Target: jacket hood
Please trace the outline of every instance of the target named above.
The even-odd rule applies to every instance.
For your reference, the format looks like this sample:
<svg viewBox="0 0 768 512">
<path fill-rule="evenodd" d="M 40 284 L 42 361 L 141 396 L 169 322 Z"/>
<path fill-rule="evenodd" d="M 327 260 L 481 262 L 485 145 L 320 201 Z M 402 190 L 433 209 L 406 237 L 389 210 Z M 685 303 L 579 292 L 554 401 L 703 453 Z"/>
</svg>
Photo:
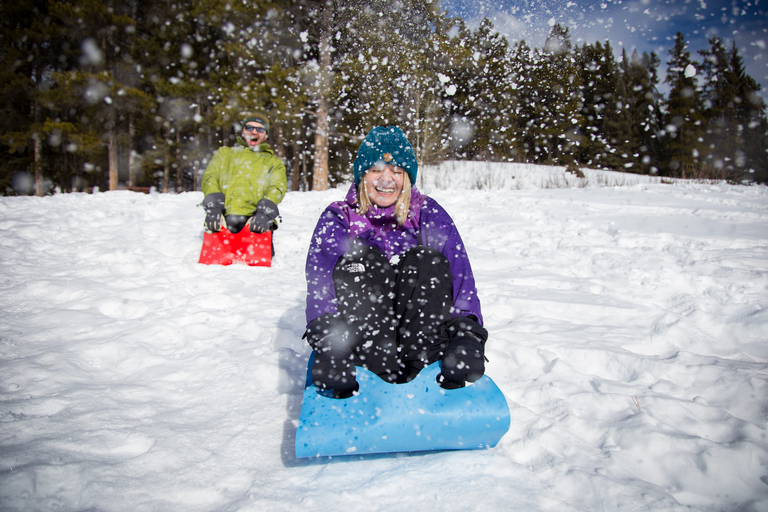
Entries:
<svg viewBox="0 0 768 512">
<path fill-rule="evenodd" d="M 253 150 L 249 147 L 242 137 L 238 136 L 237 139 L 237 144 L 247 149 L 250 149 L 255 152 L 260 152 L 267 153 L 271 155 L 274 154 L 269 144 L 265 142 L 257 146 Z"/>
</svg>

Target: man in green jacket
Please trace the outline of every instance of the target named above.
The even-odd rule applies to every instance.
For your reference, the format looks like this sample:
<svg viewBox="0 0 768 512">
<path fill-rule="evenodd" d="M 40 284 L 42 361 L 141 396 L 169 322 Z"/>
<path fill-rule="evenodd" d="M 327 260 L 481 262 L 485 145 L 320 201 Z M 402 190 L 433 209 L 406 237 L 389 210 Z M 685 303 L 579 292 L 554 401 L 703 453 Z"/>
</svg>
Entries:
<svg viewBox="0 0 768 512">
<path fill-rule="evenodd" d="M 219 232 L 222 226 L 222 216 L 226 228 L 233 233 L 237 233 L 247 224 L 252 232 L 263 233 L 270 229 L 274 230 L 277 226 L 278 206 L 287 192 L 286 168 L 283 163 L 273 152 L 266 140 L 269 132 L 269 119 L 264 111 L 256 111 L 245 115 L 242 121 L 243 126 L 235 147 L 222 147 L 215 152 L 202 177 L 202 190 L 205 195 L 203 205 L 206 211 L 205 228 L 210 232 Z"/>
</svg>

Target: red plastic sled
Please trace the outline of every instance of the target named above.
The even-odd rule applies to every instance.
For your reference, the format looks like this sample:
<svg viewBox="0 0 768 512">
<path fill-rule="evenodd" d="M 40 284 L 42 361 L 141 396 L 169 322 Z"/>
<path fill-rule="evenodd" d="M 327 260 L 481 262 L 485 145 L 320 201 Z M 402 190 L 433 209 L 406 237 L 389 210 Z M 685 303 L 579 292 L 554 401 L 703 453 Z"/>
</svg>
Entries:
<svg viewBox="0 0 768 512">
<path fill-rule="evenodd" d="M 204 233 L 203 243 L 199 260 L 200 264 L 207 264 L 230 265 L 234 263 L 252 266 L 271 266 L 271 231 L 261 234 L 251 232 L 247 227 L 235 235 L 223 227 L 219 233 Z"/>
</svg>

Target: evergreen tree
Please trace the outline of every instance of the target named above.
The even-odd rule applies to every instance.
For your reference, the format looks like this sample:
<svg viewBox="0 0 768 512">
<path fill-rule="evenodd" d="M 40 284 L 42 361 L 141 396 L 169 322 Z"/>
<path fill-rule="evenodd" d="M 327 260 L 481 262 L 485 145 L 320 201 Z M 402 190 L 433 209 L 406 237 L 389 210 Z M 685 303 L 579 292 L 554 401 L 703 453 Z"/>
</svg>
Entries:
<svg viewBox="0 0 768 512">
<path fill-rule="evenodd" d="M 275 6 L 268 11 L 269 15 L 258 28 L 260 38 L 269 42 L 260 50 L 271 67 L 260 79 L 268 93 L 270 111 L 275 118 L 274 142 L 277 153 L 286 160 L 293 190 L 312 188 L 323 189 L 329 182 L 329 166 L 334 159 L 329 147 L 334 137 L 330 112 L 333 95 L 333 72 L 331 60 L 334 50 L 333 37 L 337 12 L 343 6 L 343 1 L 307 0 L 276 0 Z"/>
<path fill-rule="evenodd" d="M 702 67 L 705 83 L 703 90 L 703 98 L 706 108 L 705 161 L 718 172 L 714 177 L 738 181 L 765 168 L 764 146 L 765 134 L 765 106 L 757 94 L 761 87 L 745 72 L 743 62 L 734 43 L 729 51 L 720 37 L 713 37 L 709 40 L 711 48 L 699 52 L 703 58 Z"/>
<path fill-rule="evenodd" d="M 48 95 L 59 100 L 49 102 L 48 119 L 55 124 L 63 123 L 60 128 L 62 132 L 69 121 L 81 140 L 99 138 L 105 154 L 90 145 L 74 149 L 83 159 L 85 168 L 93 170 L 98 174 L 90 178 L 98 184 L 104 183 L 110 190 L 116 190 L 119 181 L 118 160 L 121 145 L 125 145 L 127 111 L 137 108 L 136 103 L 141 103 L 142 93 L 136 88 L 137 82 L 135 73 L 130 64 L 130 50 L 135 32 L 135 2 L 113 3 L 109 1 L 83 3 L 62 1 L 49 3 L 52 18 L 59 21 L 59 31 L 63 55 L 67 55 L 66 48 L 77 48 L 79 55 L 66 59 L 68 65 L 59 72 L 50 72 L 53 83 Z"/>
<path fill-rule="evenodd" d="M 518 150 L 519 160 L 526 162 L 535 161 L 537 153 L 537 122 L 540 110 L 537 106 L 539 99 L 539 84 L 536 77 L 538 53 L 531 49 L 523 40 L 514 45 L 511 51 L 510 77 L 514 87 L 515 116 L 517 121 L 513 142 Z"/>
<path fill-rule="evenodd" d="M 768 119 L 766 115 L 766 104 L 759 95 L 761 87 L 753 78 L 746 73 L 743 61 L 734 44 L 731 53 L 731 68 L 738 84 L 736 97 L 738 126 L 745 143 L 744 163 L 740 166 L 747 171 L 744 178 L 761 183 L 768 183 Z"/>
<path fill-rule="evenodd" d="M 0 160 L 0 190 L 6 194 L 110 187 L 155 185 L 167 191 L 196 189 L 210 154 L 221 145 L 233 145 L 243 113 L 258 107 L 267 110 L 273 122 L 269 142 L 289 167 L 293 189 L 322 188 L 350 178 L 352 160 L 362 137 L 375 125 L 400 125 L 413 144 L 420 163 L 437 163 L 445 158 L 528 161 L 572 166 L 577 162 L 618 170 L 694 177 L 711 168 L 732 179 L 768 180 L 768 124 L 759 86 L 746 72 L 738 50 L 713 37 L 700 65 L 690 58 L 683 35 L 678 33 L 668 61 L 669 97 L 665 102 L 658 90 L 658 56 L 623 53 L 618 64 L 609 41 L 573 49 L 568 29 L 555 24 L 542 50 L 532 50 L 523 40 L 510 45 L 486 20 L 470 31 L 460 19 L 449 19 L 434 0 L 266 0 L 261 2 L 116 0 L 23 0 L 0 5 L 0 109 L 0 149 L 9 156 Z"/>
<path fill-rule="evenodd" d="M 568 29 L 556 23 L 545 43 L 543 51 L 539 53 L 538 62 L 535 77 L 540 85 L 534 107 L 534 124 L 528 129 L 534 133 L 536 161 L 540 163 L 566 165 L 574 165 L 581 138 L 579 128 L 582 124 L 581 117 L 582 100 L 581 93 L 581 78 L 578 71 Z"/>
<path fill-rule="evenodd" d="M 744 161 L 744 141 L 739 132 L 736 111 L 737 79 L 731 67 L 731 60 L 722 40 L 718 37 L 713 37 L 709 40 L 711 48 L 699 52 L 703 59 L 701 66 L 705 80 L 702 96 L 705 106 L 706 127 L 705 146 L 703 153 L 704 161 L 710 166 L 720 172 L 722 177 L 734 179 Z"/>
<path fill-rule="evenodd" d="M 359 143 L 369 130 L 378 125 L 398 125 L 413 144 L 419 160 L 430 159 L 441 152 L 443 125 L 438 121 L 443 115 L 440 99 L 443 88 L 439 75 L 444 57 L 438 54 L 448 46 L 445 31 L 449 24 L 438 11 L 436 4 L 427 0 L 409 0 L 393 4 L 386 1 L 349 1 L 338 14 L 338 26 L 342 26 L 334 40 L 335 95 L 337 99 L 334 109 L 336 131 L 347 135 L 337 150 L 344 170 L 348 173 L 350 167 L 343 163 L 352 159 Z"/>
<path fill-rule="evenodd" d="M 622 68 L 626 84 L 626 100 L 631 130 L 629 150 L 634 157 L 636 164 L 631 170 L 642 174 L 657 173 L 659 169 L 658 154 L 659 150 L 658 135 L 660 130 L 661 96 L 657 87 L 659 82 L 657 70 L 659 64 L 659 60 L 655 53 L 643 53 L 641 57 L 635 50 L 629 60 L 624 53 L 622 61 Z"/>
<path fill-rule="evenodd" d="M 677 32 L 674 46 L 669 52 L 670 58 L 667 62 L 668 67 L 666 81 L 670 87 L 669 97 L 666 105 L 665 120 L 665 132 L 663 140 L 666 164 L 661 172 L 669 175 L 686 177 L 698 173 L 703 149 L 704 121 L 702 103 L 696 77 L 698 63 L 692 60 L 683 33 Z"/>
<path fill-rule="evenodd" d="M 456 84 L 457 92 L 449 98 L 452 105 L 451 114 L 456 124 L 472 129 L 456 130 L 452 137 L 459 154 L 471 159 L 498 161 L 511 159 L 515 154 L 513 141 L 516 121 L 513 105 L 513 90 L 509 76 L 510 64 L 508 43 L 505 38 L 493 31 L 492 23 L 486 17 L 475 31 L 461 30 L 457 39 L 459 44 L 455 45 L 461 52 L 455 52 L 454 65 L 445 71 L 452 76 L 452 83 Z"/>
<path fill-rule="evenodd" d="M 0 2 L 0 113 L 0 148 L 11 157 L 0 159 L 0 189 L 4 194 L 23 193 L 44 194 L 48 188 L 43 177 L 48 171 L 50 146 L 46 144 L 49 135 L 54 135 L 54 142 L 61 140 L 55 130 L 45 123 L 45 108 L 39 95 L 51 87 L 49 74 L 65 63 L 67 55 L 59 53 L 61 42 L 55 19 L 51 17 L 47 1 L 26 0 L 21 2 Z"/>
<path fill-rule="evenodd" d="M 420 57 L 424 67 L 414 70 L 416 87 L 411 89 L 414 100 L 413 118 L 416 125 L 411 138 L 419 162 L 425 164 L 437 164 L 452 155 L 452 120 L 450 114 L 451 105 L 457 89 L 456 78 L 452 73 L 466 57 L 466 51 L 456 42 L 460 36 L 452 37 L 448 35 L 461 25 L 461 20 L 435 16 L 434 20 L 435 28 L 428 41 L 424 52 Z"/>
<path fill-rule="evenodd" d="M 615 60 L 610 43 L 603 45 L 598 41 L 594 46 L 585 44 L 578 53 L 579 65 L 583 87 L 582 122 L 582 131 L 585 136 L 579 152 L 581 161 L 586 164 L 623 171 L 629 170 L 637 163 L 630 148 L 631 126 L 628 110 L 628 102 L 625 77 Z"/>
<path fill-rule="evenodd" d="M 604 60 L 608 65 L 608 73 L 614 76 L 615 92 L 611 100 L 607 102 L 606 109 L 604 134 L 607 144 L 605 158 L 609 167 L 615 170 L 624 171 L 634 170 L 639 162 L 638 154 L 633 151 L 632 136 L 632 122 L 629 109 L 629 97 L 627 87 L 627 79 L 626 75 L 616 62 L 614 56 L 613 50 L 607 42 L 603 50 Z"/>
</svg>

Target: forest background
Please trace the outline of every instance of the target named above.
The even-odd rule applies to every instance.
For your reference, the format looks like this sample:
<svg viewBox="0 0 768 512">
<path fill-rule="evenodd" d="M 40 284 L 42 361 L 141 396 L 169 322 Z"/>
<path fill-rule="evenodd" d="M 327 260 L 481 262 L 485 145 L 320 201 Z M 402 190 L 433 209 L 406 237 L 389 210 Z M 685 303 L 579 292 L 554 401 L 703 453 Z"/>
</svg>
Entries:
<svg viewBox="0 0 768 512">
<path fill-rule="evenodd" d="M 669 54 L 616 52 L 609 41 L 573 45 L 568 28 L 556 23 L 542 48 L 532 48 L 524 41 L 507 41 L 487 19 L 474 29 L 443 11 L 438 0 L 284 0 L 252 2 L 231 0 L 91 0 L 69 1 L 24 0 L 0 3 L 0 193 L 7 195 L 154 187 L 163 192 L 197 190 L 208 159 L 218 147 L 234 143 L 244 111 L 265 108 L 273 121 L 269 141 L 287 166 L 292 190 L 322 190 L 349 179 L 352 160 L 363 137 L 375 125 L 401 126 L 423 165 L 454 159 L 563 165 L 578 174 L 581 167 L 674 177 L 768 182 L 768 123 L 760 86 L 747 72 L 737 46 L 714 36 L 709 48 L 691 56 L 684 34 L 678 32 Z M 666 65 L 665 94 L 659 93 L 661 65 Z"/>
</svg>

